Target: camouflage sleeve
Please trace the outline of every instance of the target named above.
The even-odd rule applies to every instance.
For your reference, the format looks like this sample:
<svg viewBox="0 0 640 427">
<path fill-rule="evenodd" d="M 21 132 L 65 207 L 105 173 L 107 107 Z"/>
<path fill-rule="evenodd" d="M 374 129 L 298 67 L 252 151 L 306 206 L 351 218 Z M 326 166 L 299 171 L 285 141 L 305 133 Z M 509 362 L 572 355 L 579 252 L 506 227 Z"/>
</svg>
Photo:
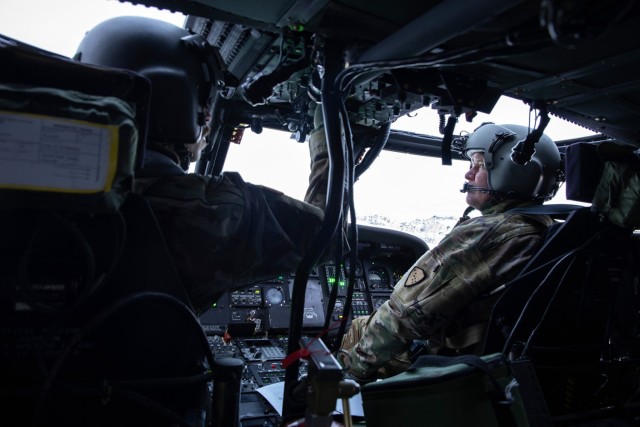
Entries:
<svg viewBox="0 0 640 427">
<path fill-rule="evenodd" d="M 360 338 L 352 348 L 343 348 L 347 354 L 345 365 L 349 365 L 349 372 L 357 379 L 361 381 L 372 379 L 376 376 L 378 370 L 391 361 L 399 354 L 406 351 L 411 341 L 431 334 L 457 311 L 457 306 L 467 300 L 464 283 L 452 269 L 446 267 L 432 250 L 421 257 L 396 285 L 388 301 L 369 317 L 365 325 L 360 324 Z"/>
<path fill-rule="evenodd" d="M 407 337 L 407 332 L 402 330 L 403 322 L 395 317 L 398 314 L 394 305 L 390 300 L 369 316 L 356 318 L 352 323 L 342 342 L 339 354 L 339 359 L 351 375 L 359 382 L 365 382 L 375 379 L 378 375 L 380 370 L 385 368 L 389 371 L 396 373 L 407 368 L 409 363 L 405 364 L 404 369 L 395 369 L 392 365 L 406 350 L 410 341 Z"/>
<path fill-rule="evenodd" d="M 192 174 L 142 180 L 138 183 L 139 189 L 150 201 L 192 302 L 197 311 L 202 311 L 223 293 L 268 278 L 294 271 L 322 224 L 323 213 L 319 208 L 287 196 L 276 190 L 247 183 L 236 173 L 227 172 L 219 177 L 205 177 Z"/>
<path fill-rule="evenodd" d="M 311 162 L 308 188 L 304 198 L 305 202 L 309 203 L 325 211 L 326 205 L 329 163 L 328 154 L 324 132 L 324 126 L 318 123 L 310 135 L 309 144 L 310 162 Z"/>
<path fill-rule="evenodd" d="M 247 191 L 247 207 L 244 220 L 243 249 L 239 262 L 235 267 L 235 275 L 242 283 L 250 283 L 269 277 L 273 277 L 284 272 L 294 271 L 319 230 L 323 217 L 323 212 L 317 207 L 293 198 L 270 188 L 246 183 Z"/>
<path fill-rule="evenodd" d="M 343 348 L 346 354 L 345 366 L 350 363 L 349 372 L 360 381 L 374 378 L 379 369 L 405 350 L 413 339 L 430 339 L 438 344 L 442 337 L 444 328 L 449 326 L 474 297 L 509 279 L 518 271 L 535 250 L 539 241 L 541 228 L 527 223 L 508 224 L 503 221 L 491 223 L 489 219 L 482 218 L 470 224 L 457 227 L 437 246 L 422 256 L 396 285 L 388 302 L 384 304 L 363 323 L 359 322 L 353 327 L 358 328 L 359 339 L 350 338 Z"/>
</svg>

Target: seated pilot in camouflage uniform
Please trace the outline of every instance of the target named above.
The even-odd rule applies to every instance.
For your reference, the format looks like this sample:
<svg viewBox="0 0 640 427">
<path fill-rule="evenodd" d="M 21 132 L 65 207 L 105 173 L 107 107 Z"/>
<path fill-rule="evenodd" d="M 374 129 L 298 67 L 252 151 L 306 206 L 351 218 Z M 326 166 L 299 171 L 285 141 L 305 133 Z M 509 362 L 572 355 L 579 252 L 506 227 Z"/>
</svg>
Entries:
<svg viewBox="0 0 640 427">
<path fill-rule="evenodd" d="M 512 148 L 529 134 L 525 126 L 482 124 L 467 140 L 462 152 L 470 161 L 470 168 L 465 174 L 466 182 L 462 191 L 466 193 L 466 203 L 483 215 L 469 219 L 464 217 L 441 242 L 422 256 L 395 286 L 389 300 L 369 316 L 355 319 L 343 340 L 339 357 L 352 376 L 363 382 L 396 374 L 408 368 L 407 351 L 413 340 L 427 340 L 431 352 L 441 354 L 477 353 L 482 342 L 485 325 L 498 295 L 490 296 L 490 291 L 514 277 L 540 246 L 545 229 L 554 222 L 549 216 L 509 213 L 509 209 L 540 204 L 554 196 L 558 188 L 561 168 L 561 158 L 555 143 L 544 134 L 535 146 L 535 153 L 530 161 L 524 165 L 515 164 L 510 158 Z"/>
<path fill-rule="evenodd" d="M 317 128 L 310 136 L 311 169 L 309 188 L 304 203 L 267 188 L 246 183 L 236 173 L 225 173 L 217 177 L 207 177 L 186 173 L 190 162 L 197 161 L 206 139 L 216 95 L 216 77 L 221 69 L 216 56 L 199 37 L 173 25 L 146 18 L 120 17 L 102 23 L 88 33 L 80 44 L 76 58 L 82 62 L 131 69 L 151 79 L 153 90 L 150 111 L 147 148 L 143 170 L 136 177 L 135 189 L 147 197 L 156 215 L 196 312 L 204 311 L 225 292 L 295 268 L 321 225 L 326 194 L 328 164 L 323 130 L 316 119 Z M 356 378 L 368 379 L 392 365 L 413 339 L 427 338 L 445 347 L 455 344 L 456 329 L 465 330 L 488 317 L 486 304 L 467 304 L 470 300 L 513 276 L 537 248 L 542 232 L 551 222 L 551 218 L 504 213 L 511 207 L 540 203 L 552 197 L 557 187 L 556 173 L 560 166 L 560 158 L 554 143 L 545 136 L 537 145 L 533 160 L 523 167 L 512 165 L 503 154 L 526 135 L 523 127 L 485 125 L 468 140 L 466 154 L 473 163 L 467 177 L 467 202 L 484 215 L 460 224 L 435 248 L 424 255 L 397 285 L 390 301 L 370 317 L 357 319 L 343 341 L 344 362 Z"/>
<path fill-rule="evenodd" d="M 216 53 L 203 37 L 191 34 L 186 30 L 165 22 L 139 17 L 120 17 L 105 21 L 87 33 L 80 44 L 75 59 L 85 63 L 129 69 L 147 77 L 152 84 L 147 147 L 142 171 L 136 175 L 134 189 L 145 195 L 155 213 L 192 304 L 197 313 L 203 312 L 225 292 L 295 269 L 320 227 L 323 216 L 322 209 L 292 198 L 272 189 L 247 183 L 236 173 L 227 173 L 214 177 L 186 173 L 191 162 L 197 161 L 207 142 L 206 135 L 216 119 L 211 116 L 217 96 L 218 79 L 222 77 L 222 65 Z M 328 163 L 325 157 L 315 163 L 310 185 L 309 199 L 321 200 L 323 206 L 326 182 L 320 182 Z"/>
</svg>

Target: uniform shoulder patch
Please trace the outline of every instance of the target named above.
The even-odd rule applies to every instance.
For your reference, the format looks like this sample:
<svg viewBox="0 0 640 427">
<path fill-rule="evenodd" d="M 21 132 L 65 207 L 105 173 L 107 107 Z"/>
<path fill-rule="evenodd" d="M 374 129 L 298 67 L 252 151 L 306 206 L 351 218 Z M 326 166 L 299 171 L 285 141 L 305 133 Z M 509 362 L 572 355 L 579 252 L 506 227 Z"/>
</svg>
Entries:
<svg viewBox="0 0 640 427">
<path fill-rule="evenodd" d="M 418 267 L 414 267 L 409 274 L 405 283 L 405 286 L 408 287 L 415 285 L 419 283 L 425 279 L 426 275 L 424 271 L 420 268 Z"/>
</svg>

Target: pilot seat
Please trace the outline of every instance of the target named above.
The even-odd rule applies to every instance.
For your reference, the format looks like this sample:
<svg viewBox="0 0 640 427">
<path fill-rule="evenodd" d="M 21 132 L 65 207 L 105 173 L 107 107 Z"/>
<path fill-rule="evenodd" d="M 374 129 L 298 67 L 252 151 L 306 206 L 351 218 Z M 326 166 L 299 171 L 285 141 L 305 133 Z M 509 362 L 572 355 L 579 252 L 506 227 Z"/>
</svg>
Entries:
<svg viewBox="0 0 640 427">
<path fill-rule="evenodd" d="M 440 355 L 420 354 L 406 372 L 379 381 L 366 384 L 361 389 L 366 423 L 371 426 L 431 424 L 441 426 L 634 426 L 640 418 L 640 342 L 637 335 L 640 330 L 640 234 L 640 160 L 630 149 L 611 141 L 597 143 L 576 143 L 565 148 L 566 197 L 585 204 L 543 205 L 518 209 L 518 213 L 552 215 L 558 221 L 548 229 L 541 247 L 515 279 L 498 285 L 490 294 L 477 297 L 489 299 L 497 296 L 486 330 L 481 354 Z"/>
<path fill-rule="evenodd" d="M 0 35 L 0 165 L 0 395 L 3 402 L 0 425 L 121 425 L 205 425 L 211 419 L 211 371 L 214 360 L 209 345 L 184 291 L 161 232 L 145 198 L 131 192 L 135 173 L 143 161 L 150 82 L 144 77 L 129 71 L 88 66 Z"/>
<path fill-rule="evenodd" d="M 640 160 L 630 149 L 611 141 L 598 143 L 577 143 L 566 147 L 565 159 L 567 199 L 591 204 L 568 209 L 565 218 L 550 228 L 544 244 L 516 279 L 505 285 L 503 294 L 494 306 L 484 343 L 484 355 L 502 351 L 507 357 L 513 374 L 517 380 L 531 426 L 616 425 L 636 425 L 640 411 L 639 389 L 640 383 L 640 344 L 638 340 L 640 304 L 638 288 L 640 277 L 640 236 L 637 231 L 640 226 Z"/>
</svg>

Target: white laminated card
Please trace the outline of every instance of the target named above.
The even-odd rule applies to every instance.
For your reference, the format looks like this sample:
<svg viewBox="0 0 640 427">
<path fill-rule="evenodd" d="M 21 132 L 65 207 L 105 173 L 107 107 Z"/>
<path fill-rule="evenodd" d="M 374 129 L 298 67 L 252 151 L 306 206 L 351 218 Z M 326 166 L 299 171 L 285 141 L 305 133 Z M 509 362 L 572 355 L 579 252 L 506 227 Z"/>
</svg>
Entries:
<svg viewBox="0 0 640 427">
<path fill-rule="evenodd" d="M 118 126 L 103 125 L 77 120 L 14 112 L 0 111 L 0 188 L 77 193 L 94 193 L 109 190 L 115 174 L 118 149 Z"/>
</svg>

